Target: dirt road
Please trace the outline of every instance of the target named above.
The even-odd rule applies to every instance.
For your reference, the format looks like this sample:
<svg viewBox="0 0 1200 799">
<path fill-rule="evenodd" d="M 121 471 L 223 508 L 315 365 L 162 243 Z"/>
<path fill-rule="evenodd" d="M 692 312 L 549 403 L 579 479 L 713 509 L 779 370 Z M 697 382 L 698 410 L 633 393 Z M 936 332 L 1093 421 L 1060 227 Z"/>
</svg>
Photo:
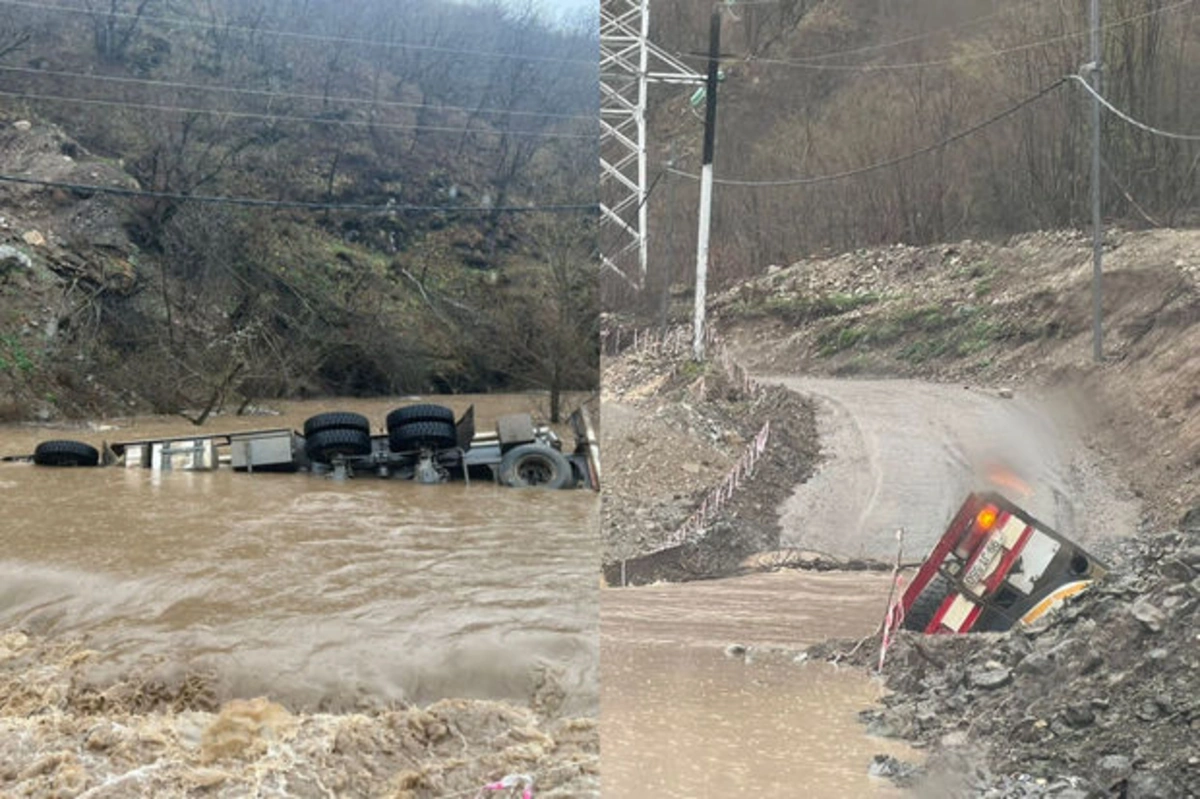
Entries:
<svg viewBox="0 0 1200 799">
<path fill-rule="evenodd" d="M 1000 489 L 1057 530 L 1084 543 L 1131 534 L 1137 529 L 1140 506 L 1112 474 L 1112 467 L 1085 445 L 1068 405 L 1049 398 L 1003 397 L 996 391 L 910 380 L 850 380 L 775 376 L 758 378 L 818 399 L 818 424 L 824 458 L 816 474 L 781 504 L 781 546 L 817 550 L 842 555 L 888 557 L 895 553 L 894 529 L 904 527 L 907 552 L 917 558 L 931 547 L 967 491 L 980 488 Z"/>
</svg>

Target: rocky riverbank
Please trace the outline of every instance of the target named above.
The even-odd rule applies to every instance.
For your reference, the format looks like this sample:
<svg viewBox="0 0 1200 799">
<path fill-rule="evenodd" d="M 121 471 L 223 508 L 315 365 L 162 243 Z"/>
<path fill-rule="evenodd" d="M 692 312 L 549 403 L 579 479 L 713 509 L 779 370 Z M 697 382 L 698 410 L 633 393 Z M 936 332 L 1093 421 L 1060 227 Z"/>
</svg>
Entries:
<svg viewBox="0 0 1200 799">
<path fill-rule="evenodd" d="M 375 706 L 368 702 L 358 711 L 345 713 L 295 712 L 262 697 L 216 704 L 203 675 L 130 674 L 105 685 L 92 685 L 81 676 L 95 655 L 83 640 L 49 640 L 18 631 L 0 633 L 0 794 L 6 797 L 263 796 L 320 797 L 357 795 L 412 799 L 473 795 L 485 784 L 518 772 L 535 778 L 538 797 L 597 796 L 599 791 L 598 728 L 594 718 L 556 718 L 542 713 L 547 696 L 535 697 L 528 708 L 495 701 L 448 699 L 425 706 Z"/>
</svg>

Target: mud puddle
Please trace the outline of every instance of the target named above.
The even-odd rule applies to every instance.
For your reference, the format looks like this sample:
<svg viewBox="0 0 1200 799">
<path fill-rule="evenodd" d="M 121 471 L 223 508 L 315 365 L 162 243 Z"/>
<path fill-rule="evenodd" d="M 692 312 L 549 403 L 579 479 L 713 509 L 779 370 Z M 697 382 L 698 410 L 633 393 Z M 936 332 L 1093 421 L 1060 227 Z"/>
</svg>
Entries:
<svg viewBox="0 0 1200 799">
<path fill-rule="evenodd" d="M 860 672 L 834 669 L 826 663 L 798 663 L 790 653 L 824 638 L 864 636 L 877 627 L 888 592 L 887 576 L 782 572 L 721 580 L 601 591 L 602 746 L 605 797 L 742 797 L 817 795 L 824 797 L 903 796 L 897 789 L 867 774 L 873 755 L 887 754 L 914 762 L 920 758 L 901 743 L 866 737 L 856 715 L 882 696 L 880 685 Z M 728 651 L 733 643 L 748 649 Z"/>
<path fill-rule="evenodd" d="M 167 473 L 119 469 L 52 469 L 7 463 L 0 466 L 0 630 L 20 629 L 49 641 L 85 636 L 93 655 L 82 678 L 103 685 L 136 667 L 169 682 L 186 674 L 205 674 L 214 701 L 264 694 L 294 710 L 343 710 L 398 702 L 428 703 L 448 696 L 528 703 L 536 694 L 553 715 L 593 714 L 596 707 L 596 590 L 598 503 L 591 491 L 525 492 L 485 484 L 429 486 L 367 478 L 339 482 L 307 474 Z M 179 419 L 130 419 L 76 430 L 0 427 L 0 454 L 27 452 L 41 439 L 74 438 L 94 443 L 210 431 L 302 426 L 305 417 L 327 409 L 358 410 L 378 426 L 397 400 L 287 403 L 281 416 L 213 419 L 201 429 Z M 533 397 L 509 396 L 434 398 L 460 412 L 473 400 L 481 430 L 498 414 L 533 408 Z"/>
</svg>

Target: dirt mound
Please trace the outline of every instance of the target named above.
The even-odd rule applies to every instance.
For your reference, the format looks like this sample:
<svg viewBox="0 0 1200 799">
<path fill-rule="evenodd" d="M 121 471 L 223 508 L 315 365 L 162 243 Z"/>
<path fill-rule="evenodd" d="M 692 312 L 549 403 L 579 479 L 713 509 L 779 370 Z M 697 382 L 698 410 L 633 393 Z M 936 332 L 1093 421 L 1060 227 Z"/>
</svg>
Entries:
<svg viewBox="0 0 1200 799">
<path fill-rule="evenodd" d="M 203 678 L 184 678 L 171 685 L 147 683 L 131 676 L 100 689 L 79 686 L 80 669 L 94 654 L 77 641 L 43 641 L 16 630 L 0 635 L 0 795 L 19 797 L 75 796 L 89 792 L 111 796 L 236 796 L 272 794 L 294 796 L 367 795 L 413 799 L 472 794 L 485 784 L 517 772 L 535 777 L 538 797 L 598 796 L 598 732 L 594 718 L 545 718 L 533 710 L 499 702 L 449 699 L 429 705 L 366 709 L 350 714 L 296 714 L 265 698 L 232 700 L 216 708 L 203 689 Z"/>
<path fill-rule="evenodd" d="M 606 483 L 603 489 L 606 576 L 611 584 L 620 581 L 620 561 L 644 560 L 641 568 L 626 563 L 626 582 L 691 579 L 735 573 L 749 554 L 779 547 L 778 503 L 810 475 L 819 454 L 811 403 L 790 392 L 772 387 L 750 392 L 733 381 L 716 356 L 704 365 L 694 363 L 682 349 L 648 347 L 629 350 L 602 363 L 602 448 L 605 453 Z M 664 543 L 702 503 L 707 493 L 720 483 L 767 421 L 771 425 L 768 445 L 751 478 L 736 491 L 700 541 L 663 552 Z"/>
</svg>

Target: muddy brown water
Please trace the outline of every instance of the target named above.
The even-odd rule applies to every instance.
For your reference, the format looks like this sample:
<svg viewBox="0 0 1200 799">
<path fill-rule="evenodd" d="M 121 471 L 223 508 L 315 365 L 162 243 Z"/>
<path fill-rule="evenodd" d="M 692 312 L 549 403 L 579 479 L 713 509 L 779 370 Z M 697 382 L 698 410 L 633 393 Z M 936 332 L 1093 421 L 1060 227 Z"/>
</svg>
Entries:
<svg viewBox="0 0 1200 799">
<path fill-rule="evenodd" d="M 44 636 L 84 636 L 100 654 L 91 676 L 98 681 L 147 664 L 163 678 L 198 672 L 212 675 L 218 699 L 265 694 L 294 708 L 338 710 L 398 700 L 425 702 L 449 696 L 527 701 L 536 690 L 557 683 L 566 695 L 560 713 L 592 713 L 596 710 L 598 502 L 593 491 L 516 490 L 483 483 L 430 486 L 366 477 L 342 481 L 309 474 L 239 474 L 226 467 L 210 473 L 163 473 L 119 468 L 59 469 L 0 463 L 0 628 L 23 628 Z M 397 400 L 286 403 L 280 416 L 213 418 L 202 429 L 178 418 L 131 418 L 76 429 L 0 426 L 0 454 L 28 453 L 41 439 L 70 438 L 94 443 L 214 431 L 301 426 L 308 416 L 329 409 L 359 411 L 379 426 Z M 473 401 L 481 430 L 498 414 L 536 409 L 532 396 L 422 398 L 463 410 Z"/>
<path fill-rule="evenodd" d="M 830 799 L 870 796 L 904 796 L 897 789 L 866 773 L 876 752 L 918 763 L 919 755 L 897 742 L 867 737 L 856 715 L 883 696 L 879 683 L 860 672 L 819 663 L 799 663 L 785 653 L 830 637 L 866 635 L 876 628 L 889 591 L 887 576 L 782 572 L 714 581 L 602 590 L 601 604 L 601 742 L 604 797 L 619 799 L 650 796 L 689 799 L 784 796 L 818 796 Z M 732 643 L 749 647 L 748 656 L 727 656 L 725 649 Z"/>
</svg>

